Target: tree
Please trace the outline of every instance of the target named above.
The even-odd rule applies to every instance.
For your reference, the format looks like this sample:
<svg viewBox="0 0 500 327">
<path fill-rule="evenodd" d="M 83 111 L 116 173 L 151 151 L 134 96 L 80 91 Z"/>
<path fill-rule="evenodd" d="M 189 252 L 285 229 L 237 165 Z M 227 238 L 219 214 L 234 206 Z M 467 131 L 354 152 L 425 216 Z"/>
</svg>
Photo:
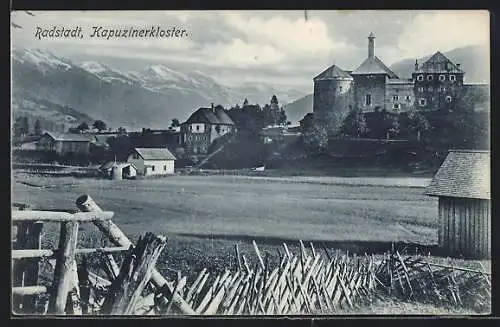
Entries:
<svg viewBox="0 0 500 327">
<path fill-rule="evenodd" d="M 98 130 L 100 132 L 107 129 L 107 126 L 105 122 L 101 120 L 95 120 L 93 124 L 93 128 Z"/>
<path fill-rule="evenodd" d="M 120 127 L 117 129 L 117 133 L 120 134 L 126 134 L 127 132 L 125 128 L 124 127 Z"/>
<path fill-rule="evenodd" d="M 176 127 L 180 126 L 180 123 L 178 119 L 174 118 L 175 119 L 172 119 L 171 123 L 171 127 Z"/>
<path fill-rule="evenodd" d="M 249 103 L 247 99 L 248 98 L 245 98 L 243 104 L 243 106 L 247 106 Z"/>
<path fill-rule="evenodd" d="M 29 125 L 28 118 L 25 116 L 19 116 L 14 123 L 13 128 L 13 136 L 18 139 L 22 138 L 28 134 L 29 132 Z"/>
<path fill-rule="evenodd" d="M 363 112 L 359 108 L 354 108 L 348 113 L 344 120 L 342 124 L 341 129 L 342 134 L 358 138 L 362 136 L 368 132 L 367 124 L 365 116 Z"/>
<path fill-rule="evenodd" d="M 326 126 L 322 125 L 314 124 L 312 127 L 305 131 L 303 135 L 303 141 L 306 146 L 311 152 L 316 153 L 321 152 L 327 148 L 328 144 L 328 131 Z"/>
<path fill-rule="evenodd" d="M 277 107 L 278 103 L 279 103 L 277 98 L 276 95 L 273 95 L 270 102 L 271 104 L 272 105 L 276 105 Z"/>
<path fill-rule="evenodd" d="M 42 133 L 42 131 L 41 124 L 39 119 L 37 119 L 34 124 L 34 133 L 36 136 L 40 136 Z"/>
<path fill-rule="evenodd" d="M 76 129 L 77 131 L 81 132 L 86 131 L 90 129 L 87 123 L 88 122 L 83 122 L 77 126 Z"/>
<path fill-rule="evenodd" d="M 412 132 L 416 132 L 417 134 L 417 140 L 419 140 L 420 142 L 421 137 L 421 133 L 430 129 L 430 125 L 427 119 L 421 114 L 414 110 L 410 111 L 407 115 L 408 117 L 408 129 Z"/>
</svg>

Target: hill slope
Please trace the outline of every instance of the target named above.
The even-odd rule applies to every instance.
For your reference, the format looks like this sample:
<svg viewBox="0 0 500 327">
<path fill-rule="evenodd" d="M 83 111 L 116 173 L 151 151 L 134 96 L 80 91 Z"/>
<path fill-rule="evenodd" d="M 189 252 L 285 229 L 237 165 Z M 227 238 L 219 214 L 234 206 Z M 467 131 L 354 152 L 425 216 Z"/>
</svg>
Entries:
<svg viewBox="0 0 500 327">
<path fill-rule="evenodd" d="M 248 96 L 249 101 L 267 103 L 273 94 L 280 91 L 263 85 L 252 87 L 248 85 L 232 89 L 218 83 L 212 78 L 199 71 L 180 71 L 161 65 L 150 65 L 138 71 L 120 71 L 94 61 L 86 61 L 75 63 L 68 59 L 59 57 L 47 51 L 35 49 L 13 48 L 12 53 L 12 93 L 14 102 L 23 103 L 28 99 L 34 103 L 42 101 L 65 107 L 70 107 L 91 119 L 102 119 L 111 127 L 123 126 L 129 129 L 136 129 L 144 127 L 161 128 L 168 126 L 173 118 L 183 121 L 200 106 L 208 106 L 212 103 L 230 106 L 241 102 Z M 12 106 L 17 115 L 20 108 L 25 111 L 36 110 L 40 112 L 54 110 L 36 105 L 31 106 Z M 285 102 L 292 96 L 295 98 L 305 94 L 298 91 L 284 91 L 281 97 L 278 92 L 278 98 Z"/>
</svg>

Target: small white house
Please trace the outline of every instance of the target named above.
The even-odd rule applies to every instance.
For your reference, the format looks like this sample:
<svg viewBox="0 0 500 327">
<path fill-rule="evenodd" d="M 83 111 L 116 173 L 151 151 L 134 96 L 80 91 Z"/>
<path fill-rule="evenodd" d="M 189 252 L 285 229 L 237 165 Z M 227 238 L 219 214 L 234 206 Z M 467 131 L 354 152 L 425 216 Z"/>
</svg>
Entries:
<svg viewBox="0 0 500 327">
<path fill-rule="evenodd" d="M 127 160 L 128 163 L 132 163 L 137 169 L 138 175 L 146 176 L 165 175 L 173 174 L 174 172 L 175 162 L 176 158 L 167 148 L 134 148 L 129 156 Z"/>
</svg>

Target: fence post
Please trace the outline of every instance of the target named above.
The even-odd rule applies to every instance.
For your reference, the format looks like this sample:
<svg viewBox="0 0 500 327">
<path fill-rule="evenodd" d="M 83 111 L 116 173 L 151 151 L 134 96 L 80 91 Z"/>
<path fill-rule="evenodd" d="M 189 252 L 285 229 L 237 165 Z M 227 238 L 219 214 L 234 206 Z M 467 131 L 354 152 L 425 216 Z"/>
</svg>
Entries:
<svg viewBox="0 0 500 327">
<path fill-rule="evenodd" d="M 15 261 L 13 265 L 13 287 L 36 286 L 38 282 L 39 266 L 39 258 L 23 258 Z M 16 241 L 13 245 L 13 249 L 40 249 L 41 245 L 41 239 L 40 237 L 43 224 L 36 222 L 19 222 L 17 225 L 17 232 Z M 13 310 L 17 313 L 32 314 L 36 313 L 36 295 L 17 296 L 17 295 L 12 298 Z"/>
<path fill-rule="evenodd" d="M 50 302 L 51 312 L 57 314 L 65 314 L 67 305 L 68 295 L 75 285 L 74 285 L 76 261 L 75 254 L 77 242 L 78 229 L 79 223 L 75 221 L 73 222 L 62 222 L 61 225 L 60 237 L 53 283 L 53 295 Z"/>
</svg>

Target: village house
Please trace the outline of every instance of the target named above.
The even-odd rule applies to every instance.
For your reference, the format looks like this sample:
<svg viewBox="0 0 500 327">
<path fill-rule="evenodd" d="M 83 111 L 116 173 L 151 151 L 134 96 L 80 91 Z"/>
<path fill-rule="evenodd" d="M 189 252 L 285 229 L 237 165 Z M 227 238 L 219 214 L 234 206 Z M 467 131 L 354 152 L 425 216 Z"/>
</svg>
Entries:
<svg viewBox="0 0 500 327">
<path fill-rule="evenodd" d="M 69 153 L 78 154 L 89 154 L 91 144 L 97 142 L 95 136 L 88 134 L 64 133 L 45 132 L 40 138 L 37 144 L 37 150 L 48 151 L 53 151 L 60 155 L 64 155 Z"/>
<path fill-rule="evenodd" d="M 136 170 L 138 175 L 145 176 L 168 175 L 174 173 L 175 163 L 176 157 L 166 148 L 134 148 L 131 152 L 127 159 L 127 162 L 133 164 Z"/>
<path fill-rule="evenodd" d="M 439 225 L 438 238 L 439 246 L 451 254 L 468 258 L 480 259 L 491 258 L 491 204 L 490 181 L 490 151 L 468 150 L 454 150 L 450 152 L 426 189 L 426 194 L 438 198 Z"/>
<path fill-rule="evenodd" d="M 214 107 L 212 103 L 211 108 L 201 107 L 190 116 L 185 122 L 181 124 L 180 133 L 180 144 L 185 150 L 185 154 L 202 155 L 207 154 L 210 146 L 215 140 L 227 134 L 235 131 L 235 124 L 225 112 L 223 108 L 219 107 Z"/>
</svg>

